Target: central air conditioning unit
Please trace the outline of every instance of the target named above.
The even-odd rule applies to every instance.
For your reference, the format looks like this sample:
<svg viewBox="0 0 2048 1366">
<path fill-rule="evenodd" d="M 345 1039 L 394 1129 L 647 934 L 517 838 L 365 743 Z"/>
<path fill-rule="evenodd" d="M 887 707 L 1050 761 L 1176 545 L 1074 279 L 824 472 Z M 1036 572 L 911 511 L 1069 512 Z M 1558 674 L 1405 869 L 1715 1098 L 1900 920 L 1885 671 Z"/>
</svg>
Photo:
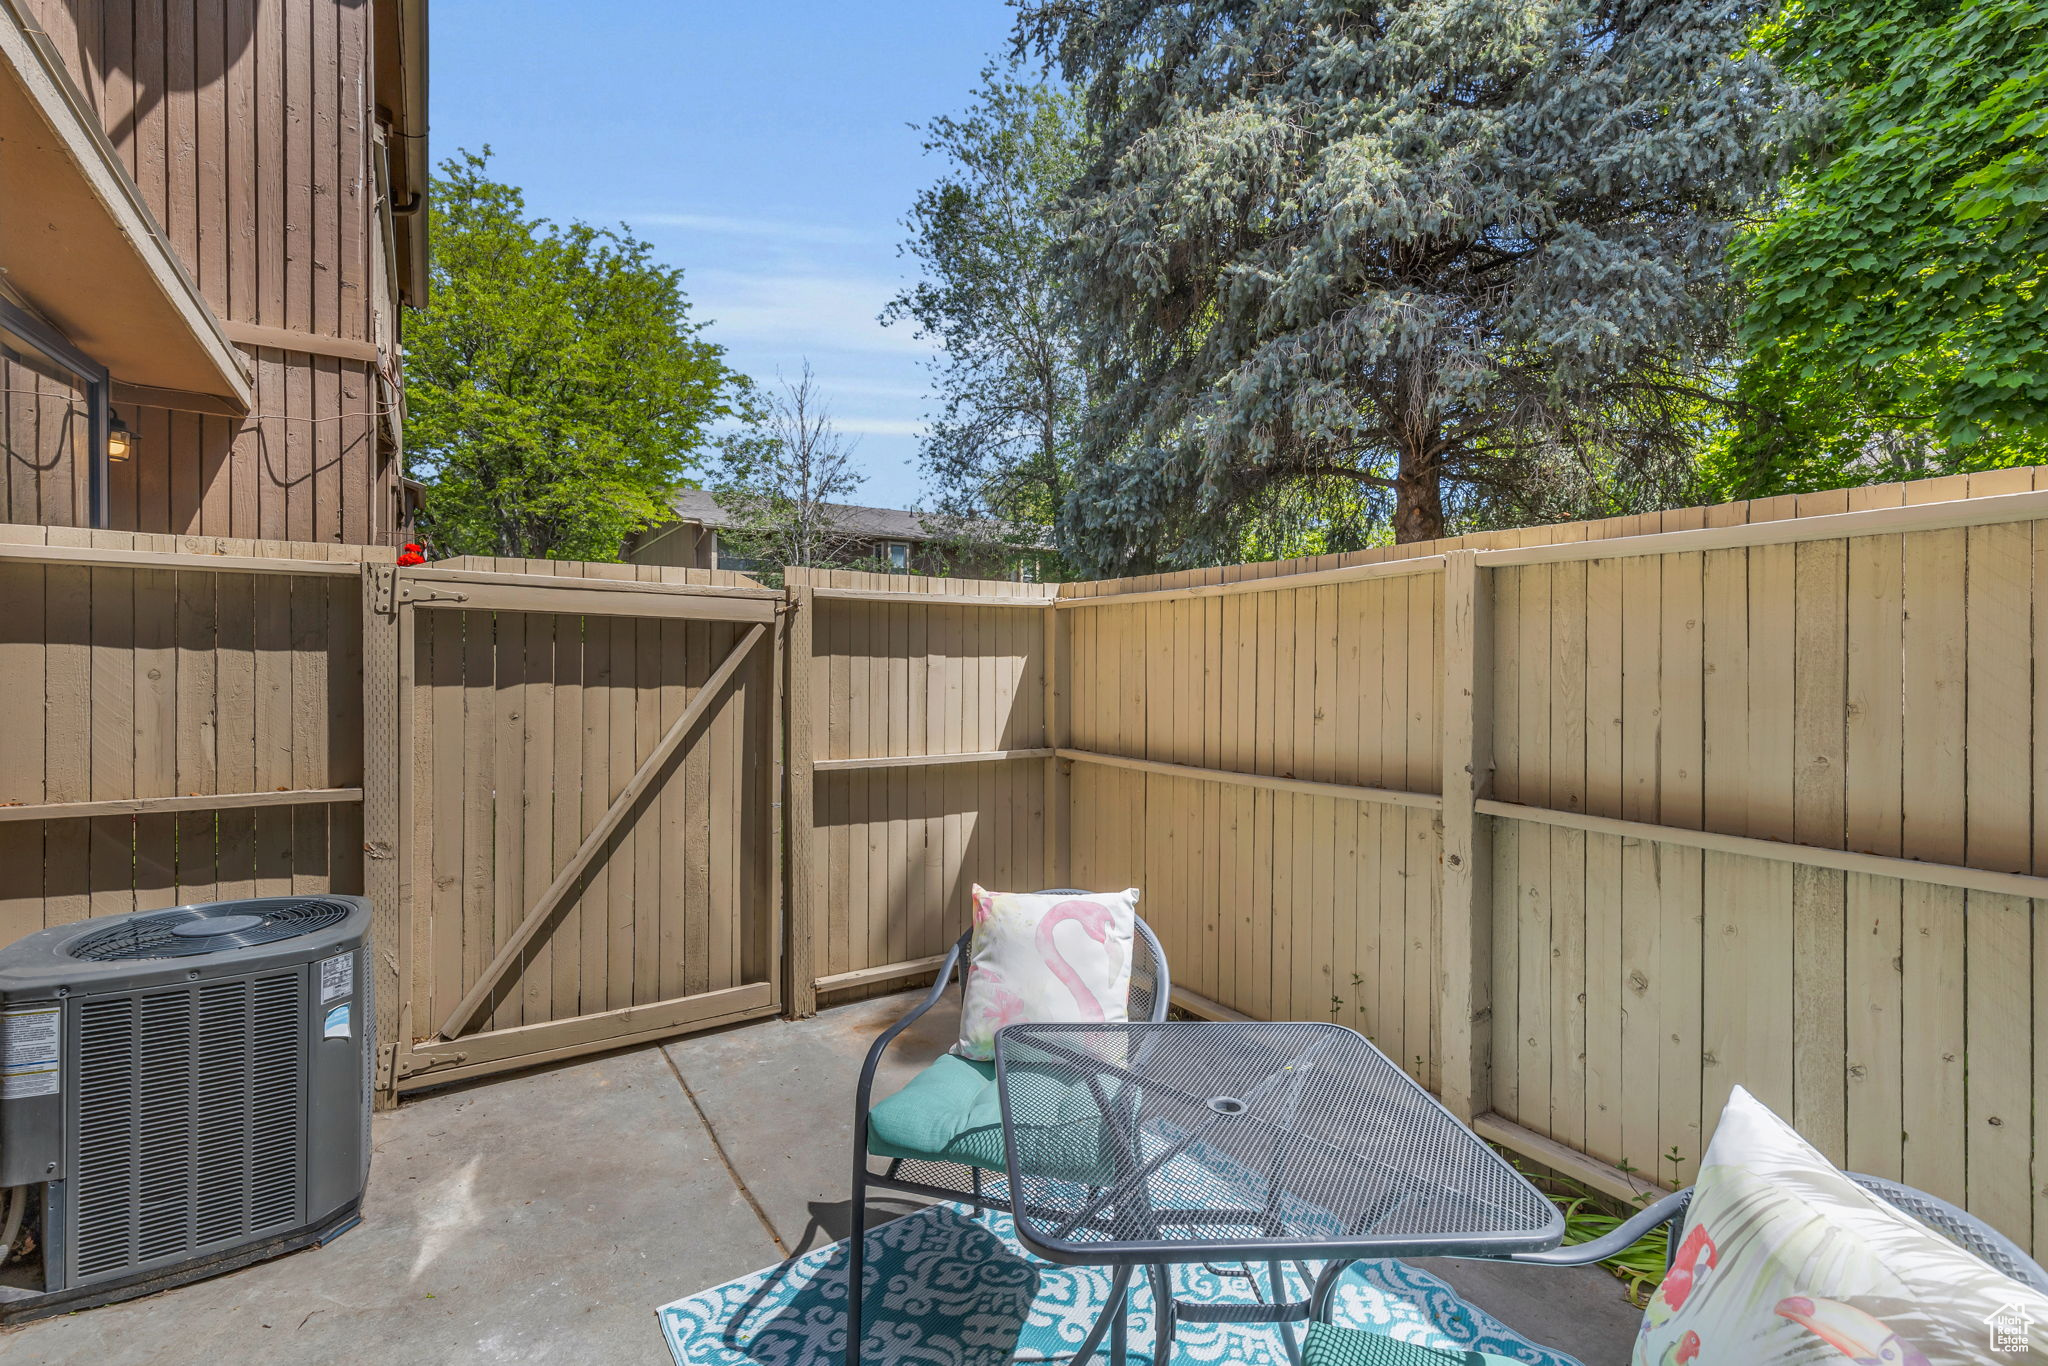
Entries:
<svg viewBox="0 0 2048 1366">
<path fill-rule="evenodd" d="M 239 900 L 98 918 L 45 930 L 0 949 L 0 1238 L 20 1247 L 19 1228 L 36 1234 L 42 1257 L 40 1277 L 0 1269 L 0 1321 L 75 1308 L 166 1288 L 327 1239 L 355 1223 L 368 1171 L 373 1012 L 366 950 L 371 905 L 357 896 L 319 894 Z"/>
</svg>

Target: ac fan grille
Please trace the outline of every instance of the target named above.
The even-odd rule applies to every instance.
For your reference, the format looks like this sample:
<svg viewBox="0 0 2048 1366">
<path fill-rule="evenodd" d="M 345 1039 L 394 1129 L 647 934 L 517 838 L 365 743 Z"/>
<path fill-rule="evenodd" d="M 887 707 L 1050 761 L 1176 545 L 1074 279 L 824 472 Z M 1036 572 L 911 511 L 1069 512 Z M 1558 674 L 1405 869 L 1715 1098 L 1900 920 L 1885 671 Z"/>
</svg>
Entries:
<svg viewBox="0 0 2048 1366">
<path fill-rule="evenodd" d="M 77 1152 L 71 1180 L 73 1285 L 289 1229 L 300 1222 L 305 1161 L 303 1097 L 304 976 L 295 971 L 78 1002 Z"/>
<path fill-rule="evenodd" d="M 350 907 L 340 902 L 311 898 L 303 900 L 228 902 L 133 917 L 67 945 L 64 950 L 71 958 L 99 962 L 190 957 L 288 940 L 336 925 L 348 916 Z M 260 924 L 213 934 L 193 934 L 188 929 L 209 921 L 243 921 L 251 915 L 258 917 Z"/>
</svg>

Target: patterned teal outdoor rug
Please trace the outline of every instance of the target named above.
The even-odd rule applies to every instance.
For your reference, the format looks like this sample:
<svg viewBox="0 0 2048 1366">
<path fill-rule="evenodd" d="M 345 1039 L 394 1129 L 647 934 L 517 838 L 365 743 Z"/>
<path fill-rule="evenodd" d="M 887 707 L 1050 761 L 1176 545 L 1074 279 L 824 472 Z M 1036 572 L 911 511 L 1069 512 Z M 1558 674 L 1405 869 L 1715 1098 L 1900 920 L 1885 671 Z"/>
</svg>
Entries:
<svg viewBox="0 0 2048 1366">
<path fill-rule="evenodd" d="M 1008 1215 L 943 1204 L 868 1231 L 866 1366 L 1001 1366 L 1015 1359 L 1065 1361 L 1086 1334 L 1108 1293 L 1107 1270 L 1059 1267 L 1031 1256 L 1016 1245 Z M 845 1348 L 846 1257 L 841 1242 L 669 1304 L 657 1311 L 664 1337 L 680 1366 L 840 1366 Z M 1456 1296 L 1442 1280 L 1398 1262 L 1360 1263 L 1341 1283 L 1334 1318 L 1342 1325 L 1375 1327 L 1415 1344 L 1492 1353 L 1534 1366 L 1580 1366 L 1574 1359 L 1532 1343 Z M 1171 1366 L 1289 1366 L 1288 1349 L 1278 1326 L 1181 1324 Z M 1176 1296 L 1188 1301 L 1251 1302 L 1256 1298 L 1248 1282 L 1198 1266 L 1176 1268 Z M 1133 1278 L 1129 1347 L 1131 1366 L 1153 1366 L 1153 1300 L 1142 1274 Z M 1296 1281 L 1291 1296 L 1306 1299 L 1307 1287 Z"/>
</svg>

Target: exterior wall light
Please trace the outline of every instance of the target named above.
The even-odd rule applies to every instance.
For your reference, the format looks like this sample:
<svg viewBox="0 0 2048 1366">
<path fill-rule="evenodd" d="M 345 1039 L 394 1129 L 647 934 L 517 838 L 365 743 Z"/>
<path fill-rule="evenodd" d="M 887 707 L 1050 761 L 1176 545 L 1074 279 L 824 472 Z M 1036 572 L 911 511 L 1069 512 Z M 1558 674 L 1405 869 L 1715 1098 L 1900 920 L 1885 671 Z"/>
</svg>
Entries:
<svg viewBox="0 0 2048 1366">
<path fill-rule="evenodd" d="M 106 443 L 107 459 L 113 463 L 126 462 L 132 455 L 138 440 L 117 414 L 111 420 Z"/>
</svg>

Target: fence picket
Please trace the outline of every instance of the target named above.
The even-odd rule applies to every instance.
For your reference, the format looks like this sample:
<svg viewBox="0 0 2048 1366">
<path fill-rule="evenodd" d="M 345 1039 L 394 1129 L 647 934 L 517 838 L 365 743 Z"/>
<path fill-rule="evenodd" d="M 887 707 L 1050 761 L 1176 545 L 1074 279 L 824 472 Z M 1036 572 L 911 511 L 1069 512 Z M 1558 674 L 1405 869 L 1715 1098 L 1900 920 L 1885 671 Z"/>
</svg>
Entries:
<svg viewBox="0 0 2048 1366">
<path fill-rule="evenodd" d="M 1434 545 L 1061 588 L 809 571 L 790 581 L 871 596 L 817 598 L 788 666 L 817 698 L 807 760 L 1015 754 L 964 763 L 805 771 L 808 811 L 783 888 L 813 899 L 810 960 L 789 1004 L 909 982 L 965 923 L 967 884 L 1137 886 L 1186 986 L 1224 1009 L 1356 1023 L 1431 1084 L 1486 1097 L 1488 1133 L 1550 1135 L 1587 1154 L 1587 1179 L 1628 1190 L 1616 1163 L 1663 1181 L 1689 1179 L 1731 1083 L 1780 1107 L 1829 1154 L 1969 1203 L 2025 1242 L 2048 1234 L 2048 1200 L 2032 1179 L 2048 1072 L 2032 1023 L 2048 1015 L 2048 942 L 2029 878 L 2048 873 L 2048 787 L 2036 773 L 2048 708 L 2037 685 L 2048 629 L 2041 477 L 2021 471 L 1464 538 Z M 330 549 L 14 527 L 0 534 L 0 580 L 16 608 L 0 650 L 0 683 L 43 704 L 0 740 L 0 800 L 32 805 L 363 788 L 359 557 Z M 423 1022 L 460 999 L 738 631 L 685 615 L 692 589 L 747 596 L 743 581 L 706 572 L 469 559 L 417 580 L 442 592 L 488 583 L 490 610 L 411 601 L 415 828 L 399 833 L 416 909 L 408 1003 Z M 399 1041 L 398 1088 L 776 1008 L 770 830 L 773 663 L 764 657 L 582 878 L 490 1005 L 494 1027 L 522 1023 L 551 1044 Z M 0 860 L 0 932 L 204 894 L 360 887 L 363 816 L 352 801 L 0 821 L 0 840 L 41 857 Z M 1454 762 L 1483 724 L 1490 734 L 1462 847 L 1490 874 L 1445 905 Z M 548 610 L 544 579 L 564 576 L 679 597 L 662 620 Z M 1496 625 L 1484 643 L 1444 604 L 1453 551 L 1489 586 Z M 1445 703 L 1459 649 L 1491 694 L 1482 710 Z M 1464 1027 L 1450 1006 L 1465 957 L 1463 988 L 1491 1014 Z M 1089 754 L 1173 765 L 1141 772 L 1084 760 Z"/>
</svg>

